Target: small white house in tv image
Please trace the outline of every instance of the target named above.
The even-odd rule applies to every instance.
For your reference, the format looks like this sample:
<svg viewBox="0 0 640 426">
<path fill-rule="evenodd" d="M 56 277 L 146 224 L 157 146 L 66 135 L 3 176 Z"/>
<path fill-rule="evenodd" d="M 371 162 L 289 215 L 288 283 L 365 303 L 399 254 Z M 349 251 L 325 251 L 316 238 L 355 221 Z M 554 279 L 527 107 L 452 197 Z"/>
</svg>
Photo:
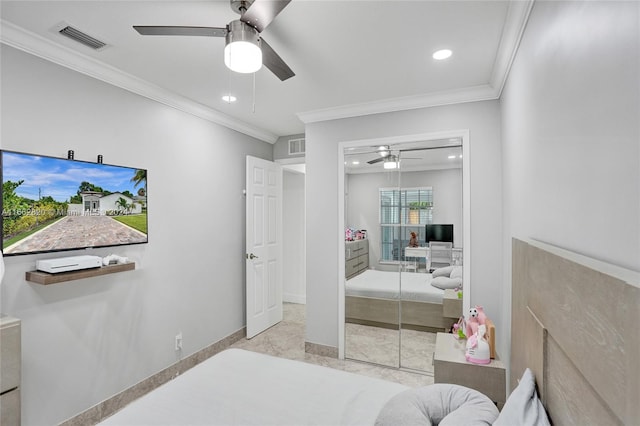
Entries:
<svg viewBox="0 0 640 426">
<path fill-rule="evenodd" d="M 143 196 L 136 196 L 135 199 L 121 193 L 117 192 L 106 195 L 100 192 L 92 191 L 85 191 L 80 193 L 82 200 L 82 204 L 68 204 L 68 209 L 67 214 L 71 216 L 104 215 L 133 214 L 140 214 L 147 198 Z"/>
</svg>

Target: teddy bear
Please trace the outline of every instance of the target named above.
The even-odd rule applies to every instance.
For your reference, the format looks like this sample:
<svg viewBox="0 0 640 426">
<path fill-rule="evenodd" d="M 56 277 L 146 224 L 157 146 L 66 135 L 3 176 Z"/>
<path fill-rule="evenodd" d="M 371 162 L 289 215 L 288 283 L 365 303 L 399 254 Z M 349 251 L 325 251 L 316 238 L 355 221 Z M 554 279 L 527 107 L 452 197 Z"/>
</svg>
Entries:
<svg viewBox="0 0 640 426">
<path fill-rule="evenodd" d="M 419 245 L 416 232 L 411 231 L 413 232 L 410 232 L 411 237 L 409 243 L 409 247 L 418 247 Z"/>
<path fill-rule="evenodd" d="M 479 313 L 477 308 L 474 307 L 469 310 L 469 317 L 466 323 L 466 334 L 467 338 L 473 336 L 478 330 L 479 325 L 480 325 L 478 317 Z"/>
<path fill-rule="evenodd" d="M 486 325 L 487 317 L 482 306 L 477 305 L 469 310 L 469 319 L 466 323 L 466 330 L 467 338 L 471 336 L 477 332 L 479 325 Z"/>
</svg>

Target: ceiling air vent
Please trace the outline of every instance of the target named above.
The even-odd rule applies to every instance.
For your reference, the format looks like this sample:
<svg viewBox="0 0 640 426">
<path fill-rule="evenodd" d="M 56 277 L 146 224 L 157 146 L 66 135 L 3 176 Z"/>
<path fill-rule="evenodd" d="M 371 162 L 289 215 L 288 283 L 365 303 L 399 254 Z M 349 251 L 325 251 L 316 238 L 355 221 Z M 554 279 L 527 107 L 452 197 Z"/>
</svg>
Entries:
<svg viewBox="0 0 640 426">
<path fill-rule="evenodd" d="M 291 139 L 288 141 L 289 145 L 289 149 L 288 153 L 289 155 L 300 154 L 304 154 L 305 152 L 305 138 L 299 138 L 297 139 Z"/>
<path fill-rule="evenodd" d="M 106 46 L 106 43 L 99 40 L 86 34 L 79 30 L 70 26 L 66 26 L 60 30 L 59 29 L 59 33 L 84 45 L 96 50 L 98 50 Z"/>
</svg>

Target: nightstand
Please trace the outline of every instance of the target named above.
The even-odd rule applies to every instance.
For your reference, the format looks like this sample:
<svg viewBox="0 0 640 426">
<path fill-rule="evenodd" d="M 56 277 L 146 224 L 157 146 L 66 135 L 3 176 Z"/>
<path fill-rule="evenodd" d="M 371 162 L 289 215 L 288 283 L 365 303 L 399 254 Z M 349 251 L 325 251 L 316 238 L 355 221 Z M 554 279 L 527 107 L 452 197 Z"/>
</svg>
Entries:
<svg viewBox="0 0 640 426">
<path fill-rule="evenodd" d="M 4 426 L 19 426 L 21 422 L 21 405 L 20 398 L 21 376 L 21 320 L 4 315 L 0 317 L 0 423 Z"/>
<path fill-rule="evenodd" d="M 437 333 L 434 357 L 434 383 L 450 383 L 465 386 L 476 390 L 488 396 L 501 410 L 506 400 L 506 369 L 504 364 L 496 355 L 496 359 L 492 359 L 490 363 L 485 365 L 475 364 L 466 361 L 465 356 L 466 340 L 456 340 L 453 334 L 447 333 Z"/>
</svg>

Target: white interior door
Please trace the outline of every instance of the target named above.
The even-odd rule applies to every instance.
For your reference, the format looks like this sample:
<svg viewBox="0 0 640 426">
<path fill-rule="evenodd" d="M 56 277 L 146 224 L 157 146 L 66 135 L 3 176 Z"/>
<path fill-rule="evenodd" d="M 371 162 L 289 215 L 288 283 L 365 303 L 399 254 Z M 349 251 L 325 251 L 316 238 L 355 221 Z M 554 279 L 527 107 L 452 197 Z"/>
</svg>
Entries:
<svg viewBox="0 0 640 426">
<path fill-rule="evenodd" d="M 281 321 L 283 317 L 282 306 L 283 279 L 282 274 L 282 234 L 282 198 L 283 190 L 281 165 L 247 155 L 246 171 L 246 303 L 247 338 L 251 338 Z"/>
</svg>

